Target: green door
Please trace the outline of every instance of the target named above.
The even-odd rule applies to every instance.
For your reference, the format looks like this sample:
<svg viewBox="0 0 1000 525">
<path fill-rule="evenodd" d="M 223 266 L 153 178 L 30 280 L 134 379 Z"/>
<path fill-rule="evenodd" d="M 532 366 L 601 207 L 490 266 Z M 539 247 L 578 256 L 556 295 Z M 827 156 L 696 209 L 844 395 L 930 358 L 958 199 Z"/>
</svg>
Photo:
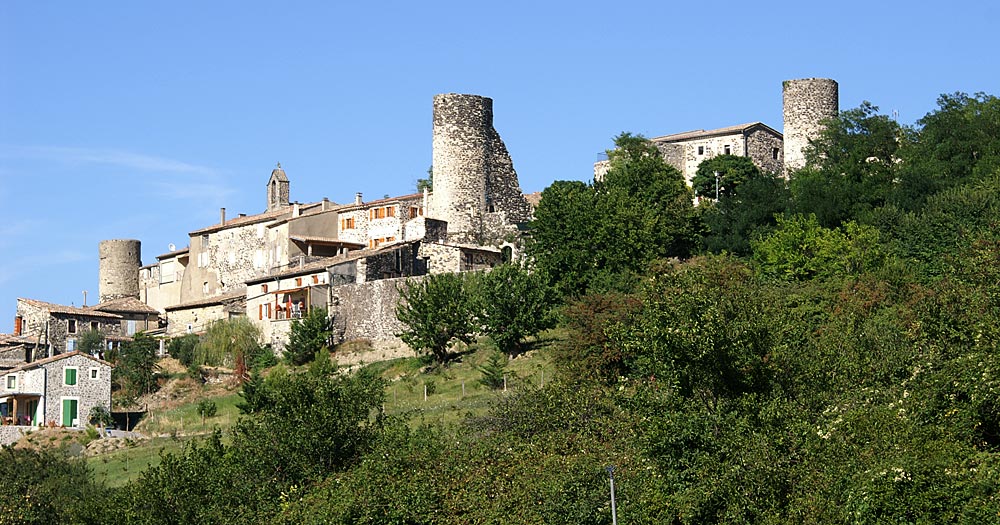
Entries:
<svg viewBox="0 0 1000 525">
<path fill-rule="evenodd" d="M 38 425 L 38 414 L 37 416 L 38 400 L 33 400 L 28 402 L 27 406 L 28 410 L 27 414 L 31 420 L 30 424 L 34 425 Z"/>
<path fill-rule="evenodd" d="M 78 400 L 74 399 L 64 399 L 62 409 L 62 426 L 69 427 L 73 425 L 73 420 L 77 419 Z"/>
</svg>

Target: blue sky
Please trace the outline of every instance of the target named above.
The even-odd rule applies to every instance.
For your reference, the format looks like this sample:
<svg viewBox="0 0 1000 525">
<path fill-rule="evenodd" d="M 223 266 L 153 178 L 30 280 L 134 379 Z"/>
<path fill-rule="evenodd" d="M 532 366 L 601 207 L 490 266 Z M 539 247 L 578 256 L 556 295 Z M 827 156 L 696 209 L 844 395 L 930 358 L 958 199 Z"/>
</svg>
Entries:
<svg viewBox="0 0 1000 525">
<path fill-rule="evenodd" d="M 656 135 L 759 121 L 781 130 L 781 80 L 809 77 L 838 79 L 842 110 L 868 100 L 910 124 L 934 108 L 937 95 L 954 91 L 1000 93 L 995 26 L 1000 10 L 995 3 L 811 2 L 514 2 L 186 2 L 3 2 L 0 9 L 0 331 L 11 332 L 16 296 L 80 306 L 86 289 L 92 305 L 97 294 L 97 247 L 100 239 L 139 238 L 147 264 L 171 244 L 186 246 L 188 232 L 218 221 L 220 206 L 230 215 L 262 212 L 269 172 L 279 160 L 290 178 L 292 200 L 348 202 L 358 190 L 368 199 L 410 193 L 431 162 L 432 95 L 452 91 L 493 97 L 496 127 L 511 152 L 524 192 L 541 191 L 555 179 L 589 179 L 593 164 L 620 131 Z"/>
</svg>

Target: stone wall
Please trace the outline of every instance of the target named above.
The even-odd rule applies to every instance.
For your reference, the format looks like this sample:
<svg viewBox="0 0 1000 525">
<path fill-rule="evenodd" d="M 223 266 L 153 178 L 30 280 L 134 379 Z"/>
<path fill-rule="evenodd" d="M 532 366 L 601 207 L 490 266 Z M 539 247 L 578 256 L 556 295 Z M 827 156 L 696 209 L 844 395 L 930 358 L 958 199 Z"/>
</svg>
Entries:
<svg viewBox="0 0 1000 525">
<path fill-rule="evenodd" d="M 131 239 L 102 240 L 99 244 L 99 303 L 125 297 L 139 298 L 139 269 L 141 265 L 141 244 L 139 240 Z"/>
<path fill-rule="evenodd" d="M 18 441 L 24 434 L 28 427 L 14 426 L 10 425 L 8 426 L 0 426 L 0 447 L 9 445 Z"/>
<path fill-rule="evenodd" d="M 766 129 L 758 127 L 747 134 L 746 141 L 747 155 L 763 173 L 783 174 L 783 139 Z"/>
<path fill-rule="evenodd" d="M 364 339 L 376 343 L 398 343 L 399 339 L 394 334 L 400 331 L 403 327 L 396 317 L 396 305 L 399 300 L 399 292 L 397 288 L 409 281 L 421 277 L 406 277 L 394 279 L 387 279 L 332 287 L 333 304 L 330 308 L 335 327 L 336 342 Z"/>
<path fill-rule="evenodd" d="M 190 332 L 203 332 L 213 321 L 227 318 L 227 313 L 224 305 L 220 304 L 214 304 L 205 306 L 170 310 L 166 311 L 168 320 L 166 335 L 169 337 L 175 337 L 182 336 L 189 333 L 188 326 L 191 326 Z"/>
<path fill-rule="evenodd" d="M 837 117 L 839 110 L 839 88 L 836 80 L 819 78 L 808 78 L 783 81 L 783 100 L 784 174 L 787 178 L 789 173 L 805 165 L 804 149 L 808 146 L 809 140 L 815 138 L 823 129 L 822 120 Z"/>
</svg>

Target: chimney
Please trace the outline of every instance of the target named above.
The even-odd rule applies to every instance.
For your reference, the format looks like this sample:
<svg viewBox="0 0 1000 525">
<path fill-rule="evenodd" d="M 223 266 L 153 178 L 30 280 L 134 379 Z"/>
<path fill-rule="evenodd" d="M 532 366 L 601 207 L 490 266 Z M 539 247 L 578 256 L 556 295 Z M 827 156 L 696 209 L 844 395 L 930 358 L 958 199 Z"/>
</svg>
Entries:
<svg viewBox="0 0 1000 525">
<path fill-rule="evenodd" d="M 322 202 L 321 211 L 325 211 L 328 209 L 330 202 L 328 198 L 324 197 Z"/>
<path fill-rule="evenodd" d="M 224 225 L 226 221 L 226 210 L 224 207 L 220 208 L 220 225 Z"/>
<path fill-rule="evenodd" d="M 238 215 L 240 218 L 248 216 L 245 214 L 247 213 L 239 213 Z"/>
<path fill-rule="evenodd" d="M 355 204 L 357 204 L 359 205 L 363 203 L 362 198 L 362 194 L 361 192 L 357 192 L 355 198 Z"/>
<path fill-rule="evenodd" d="M 300 205 L 297 201 L 292 204 L 292 210 L 291 217 L 294 218 L 299 217 L 300 213 Z"/>
</svg>

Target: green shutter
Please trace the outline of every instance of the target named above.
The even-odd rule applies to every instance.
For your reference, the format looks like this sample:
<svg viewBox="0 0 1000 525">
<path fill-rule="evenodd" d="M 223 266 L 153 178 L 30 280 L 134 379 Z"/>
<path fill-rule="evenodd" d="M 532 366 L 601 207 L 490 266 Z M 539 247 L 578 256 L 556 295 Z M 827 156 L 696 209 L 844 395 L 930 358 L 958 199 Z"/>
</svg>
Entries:
<svg viewBox="0 0 1000 525">
<path fill-rule="evenodd" d="M 62 426 L 69 427 L 73 425 L 73 420 L 78 418 L 77 417 L 78 400 L 74 399 L 63 399 L 62 416 Z"/>
<path fill-rule="evenodd" d="M 65 385 L 77 385 L 77 370 L 73 368 L 65 368 Z"/>
</svg>

